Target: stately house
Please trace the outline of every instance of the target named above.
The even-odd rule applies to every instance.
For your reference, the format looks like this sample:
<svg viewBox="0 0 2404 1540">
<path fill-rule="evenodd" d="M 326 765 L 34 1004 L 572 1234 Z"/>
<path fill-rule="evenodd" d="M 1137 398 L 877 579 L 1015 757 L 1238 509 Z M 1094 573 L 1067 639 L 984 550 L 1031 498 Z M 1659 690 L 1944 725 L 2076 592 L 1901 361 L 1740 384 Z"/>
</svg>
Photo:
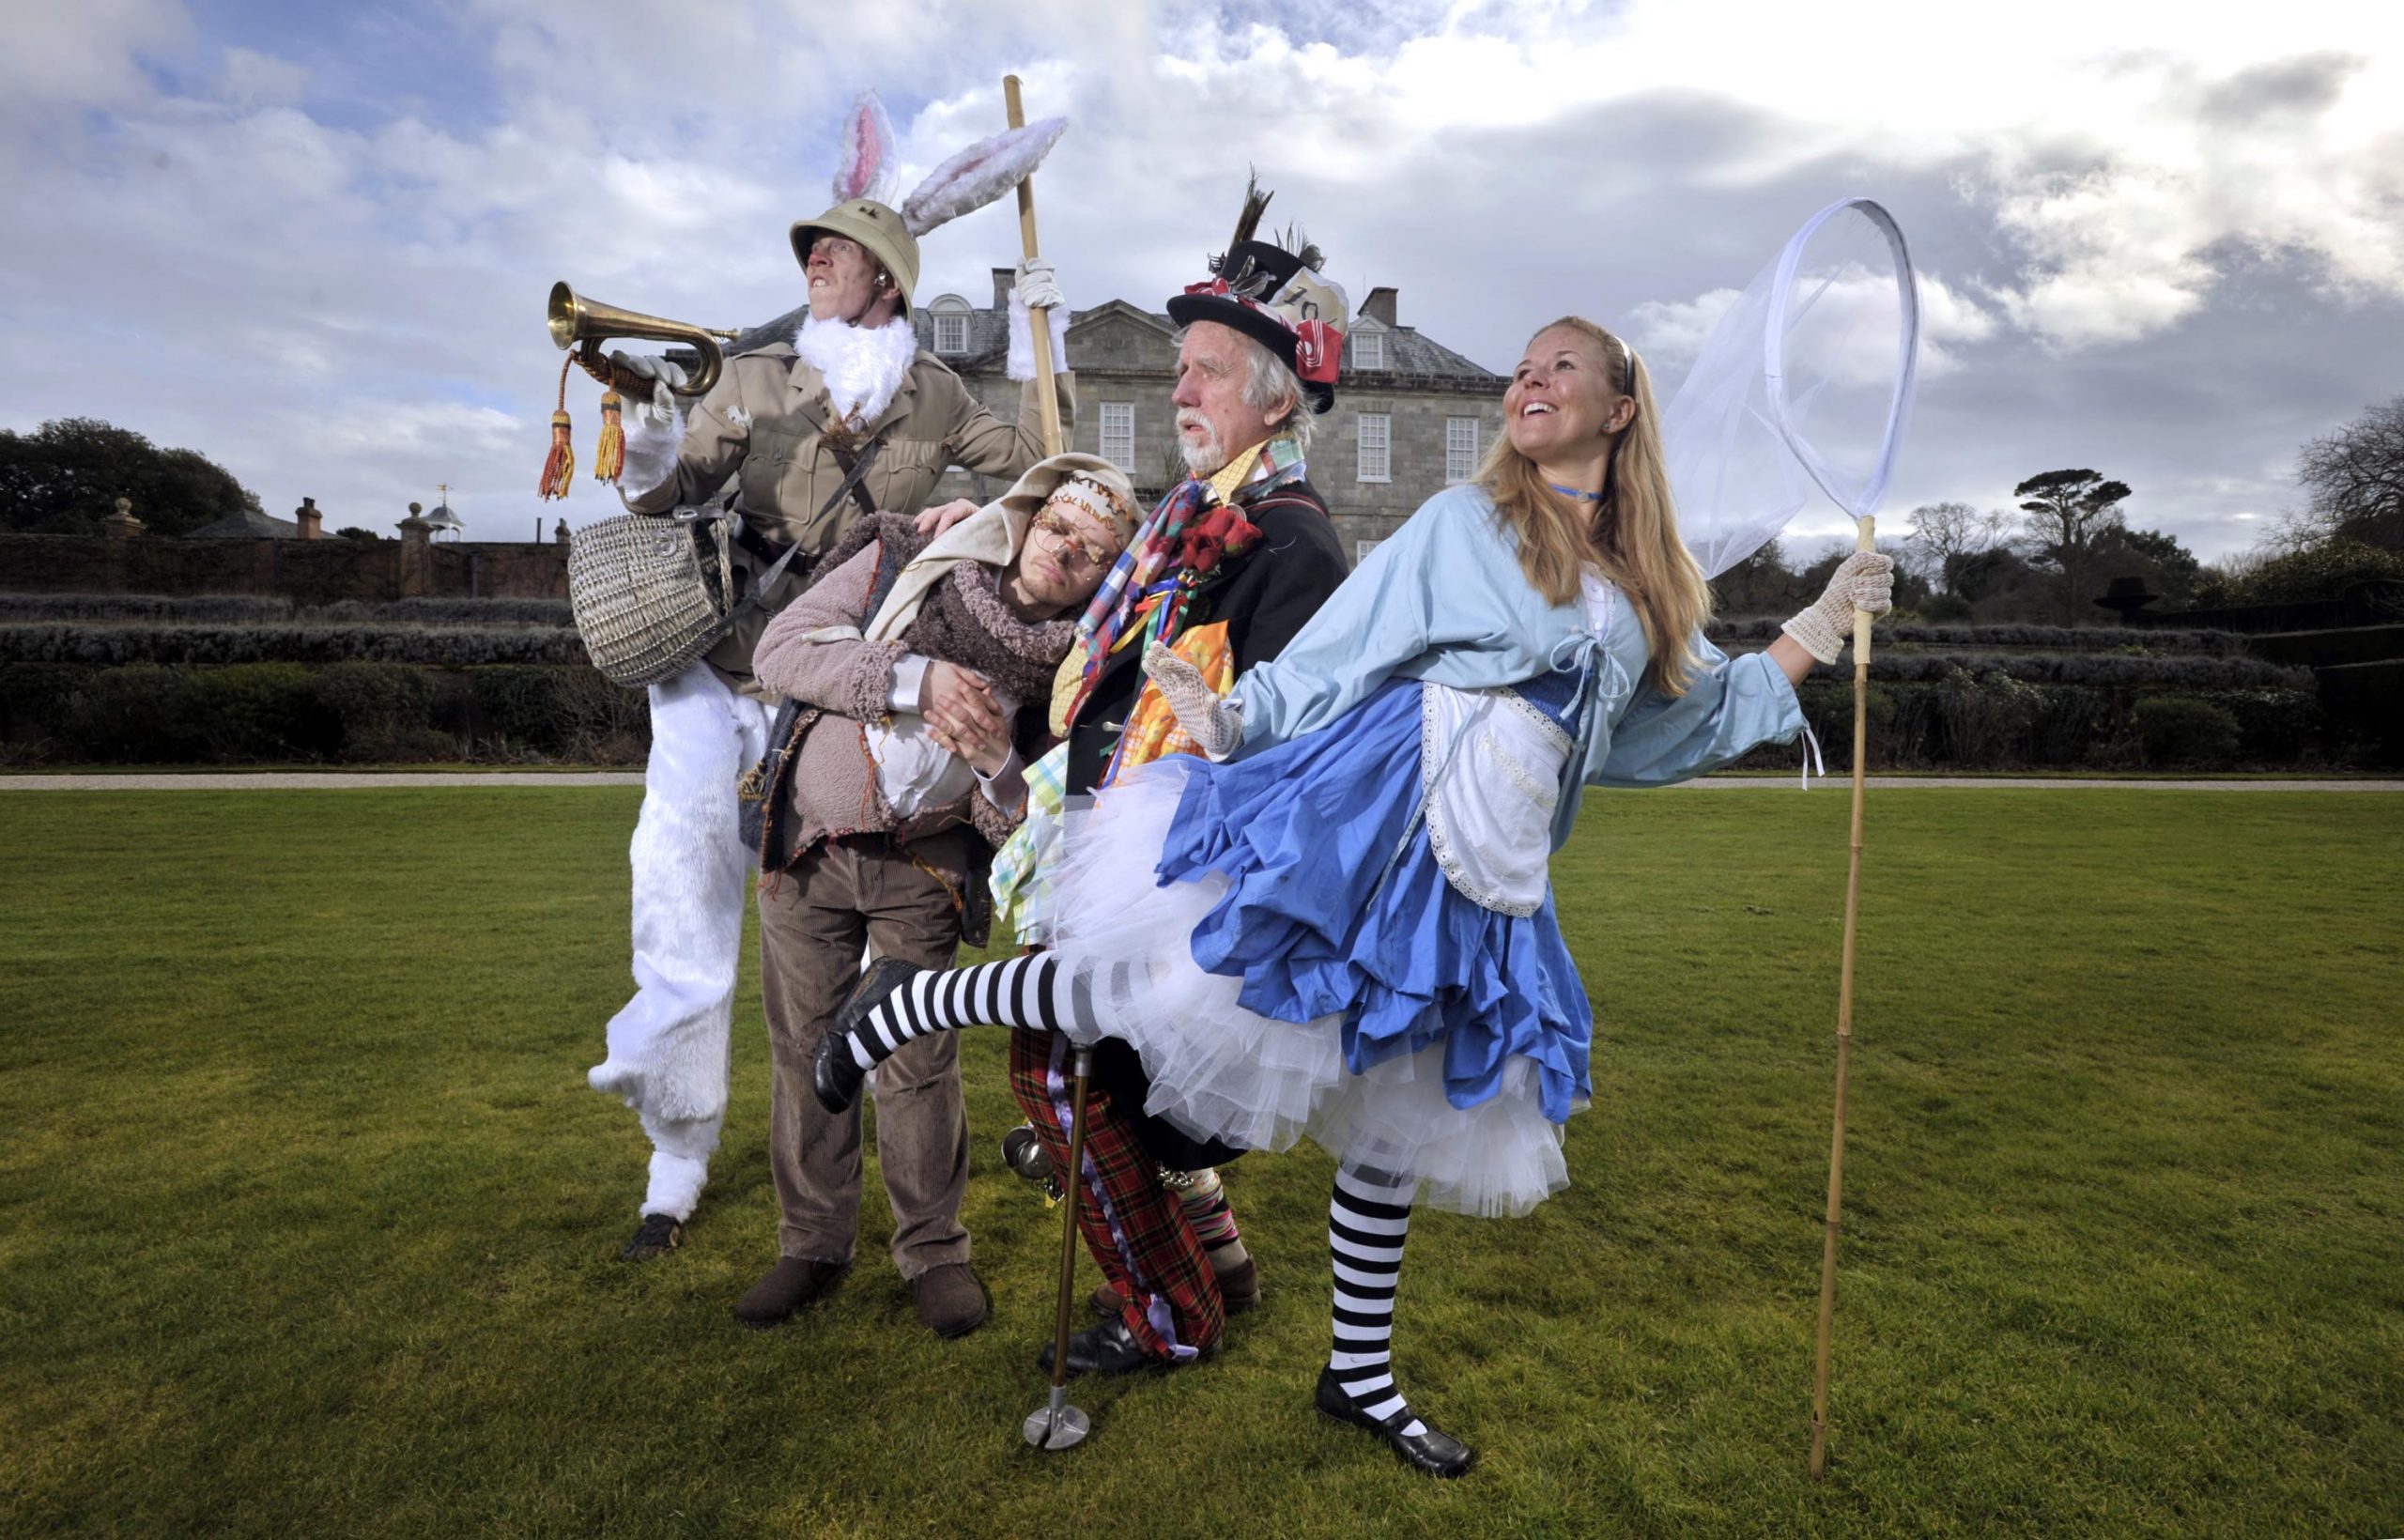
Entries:
<svg viewBox="0 0 2404 1540">
<path fill-rule="evenodd" d="M 1309 458 L 1311 481 L 1325 499 L 1355 561 L 1446 484 L 1469 478 L 1502 424 L 1501 396 L 1506 380 L 1397 321 L 1397 290 L 1378 286 L 1362 305 L 1347 345 L 1335 408 L 1317 419 Z M 1076 312 L 1067 333 L 1068 362 L 1077 375 L 1076 422 L 1070 447 L 1101 455 L 1124 468 L 1148 504 L 1182 476 L 1170 401 L 1177 348 L 1175 328 L 1165 315 L 1116 300 Z M 994 269 L 992 301 L 981 309 L 958 294 L 942 294 L 913 308 L 921 345 L 951 366 L 997 417 L 1015 421 L 1021 388 L 1007 378 L 1007 301 L 1013 270 Z M 955 470 L 940 485 L 937 495 L 987 500 L 1007 489 L 1006 483 Z"/>
</svg>

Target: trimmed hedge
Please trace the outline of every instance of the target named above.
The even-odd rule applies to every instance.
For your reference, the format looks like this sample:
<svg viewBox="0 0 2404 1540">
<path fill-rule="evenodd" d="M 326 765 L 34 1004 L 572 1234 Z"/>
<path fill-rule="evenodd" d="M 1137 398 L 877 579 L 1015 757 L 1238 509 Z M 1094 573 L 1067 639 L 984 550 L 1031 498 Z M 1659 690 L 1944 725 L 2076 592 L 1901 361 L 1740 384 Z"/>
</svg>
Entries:
<svg viewBox="0 0 2404 1540">
<path fill-rule="evenodd" d="M 450 627 L 378 624 L 303 624 L 231 625 L 175 624 L 101 624 L 51 622 L 0 624 L 0 661 L 127 665 L 143 662 L 193 667 L 273 662 L 327 664 L 343 661 L 377 661 L 458 666 L 503 664 L 580 665 L 588 661 L 581 641 L 571 627 Z"/>
<path fill-rule="evenodd" d="M 1882 652 L 1872 645 L 1870 677 L 1880 683 L 1939 682 L 1965 670 L 1980 677 L 1997 672 L 2021 683 L 2096 687 L 2202 689 L 2253 687 L 2305 688 L 2311 682 L 2310 670 L 2243 656 L 2134 655 L 2111 653 L 2044 652 L 2011 654 Z M 1815 667 L 1814 676 L 1851 679 L 1851 662 Z"/>
<path fill-rule="evenodd" d="M 288 623 L 296 608 L 289 597 L 243 595 L 158 596 L 95 593 L 24 594 L 0 593 L 0 624 L 67 622 L 235 624 Z"/>
<path fill-rule="evenodd" d="M 648 746 L 647 697 L 610 685 L 589 667 L 514 666 L 436 670 L 405 663 L 347 661 L 317 667 L 280 662 L 188 669 L 143 662 L 116 667 L 43 663 L 0 665 L 0 762 L 24 763 L 95 762 L 149 763 L 335 762 L 370 762 L 486 760 L 640 763 Z"/>
<path fill-rule="evenodd" d="M 2322 699 L 2330 716 L 2361 742 L 2375 762 L 2385 764 L 2404 764 L 2404 659 L 2340 665 L 2318 670 Z"/>
<path fill-rule="evenodd" d="M 369 621 L 423 625 L 462 625 L 478 626 L 526 625 L 569 627 L 573 625 L 572 606 L 564 599 L 501 598 L 475 599 L 420 597 L 371 604 L 359 601 L 339 601 L 315 613 L 319 618 L 331 621 Z"/>
<path fill-rule="evenodd" d="M 2299 688 L 2260 688 L 2157 694 L 2117 688 L 2029 684 L 1996 670 L 1979 675 L 1958 667 L 1939 680 L 1872 684 L 1866 696 L 1872 768 L 2055 769 L 2129 769 L 2174 762 L 2192 769 L 2313 765 L 2330 762 L 2328 723 L 2315 696 Z M 1835 768 L 1850 749 L 1852 716 L 1851 682 L 1812 676 L 1797 691 L 1807 719 Z M 2147 716 L 2182 724 L 2195 719 L 2191 705 L 2155 706 L 2162 700 L 2208 706 L 2231 732 L 2182 737 L 2165 724 L 2148 736 Z M 1769 746 L 1746 759 L 1748 769 L 1793 765 L 1796 749 Z"/>
<path fill-rule="evenodd" d="M 2070 627 L 2020 624 L 1954 624 L 1881 623 L 1874 633 L 1873 659 L 1881 649 L 1933 649 L 1961 652 L 2022 652 L 2054 650 L 2094 652 L 2113 650 L 2130 654 L 2200 654 L 2218 656 L 2243 655 L 2249 639 L 2242 633 L 2221 630 L 2187 630 L 2110 627 Z M 1779 638 L 1782 622 L 1774 619 L 1716 621 L 1705 629 L 1713 642 L 1764 646 Z"/>
</svg>

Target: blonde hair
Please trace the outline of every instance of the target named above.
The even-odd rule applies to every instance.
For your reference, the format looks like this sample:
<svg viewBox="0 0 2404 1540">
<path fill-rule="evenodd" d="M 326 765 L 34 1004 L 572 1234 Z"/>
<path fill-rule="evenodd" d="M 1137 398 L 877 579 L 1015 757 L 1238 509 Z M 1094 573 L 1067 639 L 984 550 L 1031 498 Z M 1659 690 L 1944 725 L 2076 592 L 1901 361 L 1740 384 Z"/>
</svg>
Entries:
<svg viewBox="0 0 2404 1540">
<path fill-rule="evenodd" d="M 1684 694 L 1694 670 L 1690 639 L 1709 618 L 1712 601 L 1706 579 L 1678 533 L 1649 374 L 1626 343 L 1583 317 L 1566 316 L 1539 329 L 1535 337 L 1556 329 L 1573 329 L 1600 346 L 1608 383 L 1635 402 L 1634 416 L 1613 439 L 1606 464 L 1602 499 L 1590 516 L 1553 493 L 1536 464 L 1515 449 L 1506 431 L 1496 438 L 1475 480 L 1495 503 L 1498 519 L 1516 535 L 1520 567 L 1531 586 L 1554 605 L 1576 599 L 1584 568 L 1594 566 L 1629 599 L 1641 626 L 1649 654 L 1643 683 L 1671 696 Z"/>
</svg>

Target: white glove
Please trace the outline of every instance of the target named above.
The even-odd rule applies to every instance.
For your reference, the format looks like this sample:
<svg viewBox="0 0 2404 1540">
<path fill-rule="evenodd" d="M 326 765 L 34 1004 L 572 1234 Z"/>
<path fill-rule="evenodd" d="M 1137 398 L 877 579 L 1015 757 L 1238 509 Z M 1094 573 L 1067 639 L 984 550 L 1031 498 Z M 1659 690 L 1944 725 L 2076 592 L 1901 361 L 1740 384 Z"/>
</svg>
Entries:
<svg viewBox="0 0 2404 1540">
<path fill-rule="evenodd" d="M 1836 663 L 1852 635 L 1856 609 L 1876 616 L 1891 609 L 1893 558 L 1875 551 L 1856 551 L 1838 566 L 1820 600 L 1783 624 L 1781 629 L 1822 664 Z"/>
<path fill-rule="evenodd" d="M 1011 292 L 1009 308 L 1006 373 L 1009 379 L 1023 384 L 1033 379 L 1036 373 L 1030 305 L 1050 306 L 1045 310 L 1052 345 L 1052 360 L 1056 372 L 1068 368 L 1065 335 L 1071 316 L 1048 261 L 1039 258 L 1021 265 L 1018 281 Z"/>
<path fill-rule="evenodd" d="M 1054 266 L 1048 259 L 1038 257 L 1022 262 L 1017 270 L 1015 293 L 1021 303 L 1029 309 L 1066 309 L 1066 299 L 1056 282 Z"/>
<path fill-rule="evenodd" d="M 1212 690 L 1198 669 L 1157 642 L 1148 644 L 1142 657 L 1142 669 L 1170 707 L 1180 729 L 1187 732 L 1212 761 L 1224 761 L 1243 742 L 1242 716 Z"/>
<path fill-rule="evenodd" d="M 654 382 L 648 399 L 640 393 L 622 393 L 624 412 L 641 426 L 664 426 L 673 422 L 678 413 L 670 386 L 683 386 L 688 379 L 684 368 L 664 357 L 649 355 L 630 355 L 614 349 L 609 356 L 612 363 Z"/>
</svg>

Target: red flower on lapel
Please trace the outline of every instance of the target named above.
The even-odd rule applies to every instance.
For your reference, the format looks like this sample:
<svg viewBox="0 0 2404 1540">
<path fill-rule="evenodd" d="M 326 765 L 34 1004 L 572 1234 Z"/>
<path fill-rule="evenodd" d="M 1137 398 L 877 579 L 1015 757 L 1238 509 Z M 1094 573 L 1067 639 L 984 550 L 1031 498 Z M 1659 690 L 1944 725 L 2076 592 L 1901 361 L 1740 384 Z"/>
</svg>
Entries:
<svg viewBox="0 0 2404 1540">
<path fill-rule="evenodd" d="M 1196 578 L 1211 572 L 1225 556 L 1243 552 L 1258 538 L 1260 531 L 1231 505 L 1222 503 L 1212 508 L 1187 528 L 1180 547 L 1180 564 Z"/>
</svg>

